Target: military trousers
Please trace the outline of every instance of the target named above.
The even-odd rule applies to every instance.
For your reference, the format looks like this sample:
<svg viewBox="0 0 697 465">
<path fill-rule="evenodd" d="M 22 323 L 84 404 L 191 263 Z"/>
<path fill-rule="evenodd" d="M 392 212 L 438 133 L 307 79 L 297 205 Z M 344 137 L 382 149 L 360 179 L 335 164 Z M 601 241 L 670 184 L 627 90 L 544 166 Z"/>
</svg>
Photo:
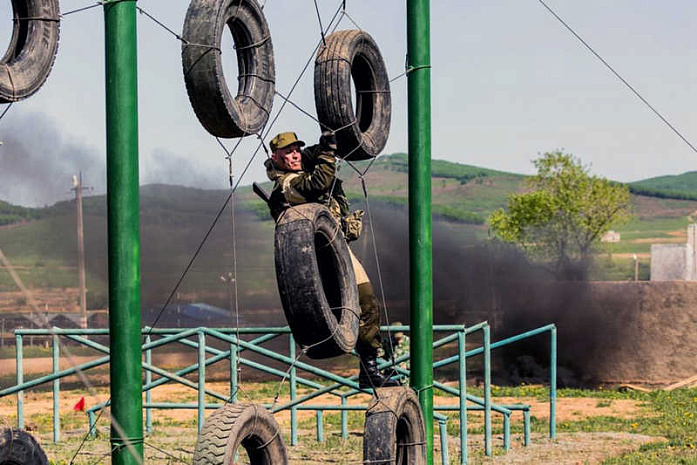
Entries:
<svg viewBox="0 0 697 465">
<path fill-rule="evenodd" d="M 361 313 L 360 317 L 359 334 L 356 350 L 361 357 L 368 356 L 377 356 L 378 350 L 381 346 L 380 327 L 380 307 L 372 286 L 365 270 L 360 262 L 349 248 L 351 258 L 357 283 Z"/>
</svg>

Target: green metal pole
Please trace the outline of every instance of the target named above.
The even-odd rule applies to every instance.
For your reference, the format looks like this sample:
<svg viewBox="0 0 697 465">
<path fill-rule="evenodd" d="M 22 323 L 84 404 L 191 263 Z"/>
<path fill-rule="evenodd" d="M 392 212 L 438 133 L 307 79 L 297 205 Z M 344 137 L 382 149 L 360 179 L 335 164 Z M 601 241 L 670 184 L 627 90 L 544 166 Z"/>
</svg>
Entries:
<svg viewBox="0 0 697 465">
<path fill-rule="evenodd" d="M 429 0 L 407 0 L 407 11 L 408 86 L 409 176 L 410 277 L 411 283 L 410 311 L 411 337 L 410 341 L 411 361 L 411 386 L 417 391 L 425 419 L 428 465 L 433 464 L 433 356 L 432 345 L 433 337 L 432 233 L 431 202 L 431 125 L 430 102 L 430 23 Z"/>
<path fill-rule="evenodd" d="M 111 353 L 119 355 L 111 358 L 110 367 L 112 425 L 111 429 L 112 465 L 131 465 L 143 462 L 142 370 L 141 347 L 140 271 L 138 151 L 136 5 L 135 0 L 105 2 L 104 8 L 105 30 L 107 158 L 108 248 L 109 266 L 109 316 Z"/>
</svg>

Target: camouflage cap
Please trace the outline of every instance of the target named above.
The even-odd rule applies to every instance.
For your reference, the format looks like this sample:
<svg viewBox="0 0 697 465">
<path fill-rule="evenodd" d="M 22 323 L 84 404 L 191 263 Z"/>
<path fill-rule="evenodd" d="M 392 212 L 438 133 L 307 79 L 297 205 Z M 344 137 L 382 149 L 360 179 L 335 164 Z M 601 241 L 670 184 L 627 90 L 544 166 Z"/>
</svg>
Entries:
<svg viewBox="0 0 697 465">
<path fill-rule="evenodd" d="M 296 133 L 292 132 L 284 132 L 276 135 L 270 142 L 270 149 L 275 152 L 276 150 L 284 148 L 289 146 L 293 144 L 299 144 L 300 146 L 304 146 L 305 142 L 298 139 Z"/>
</svg>

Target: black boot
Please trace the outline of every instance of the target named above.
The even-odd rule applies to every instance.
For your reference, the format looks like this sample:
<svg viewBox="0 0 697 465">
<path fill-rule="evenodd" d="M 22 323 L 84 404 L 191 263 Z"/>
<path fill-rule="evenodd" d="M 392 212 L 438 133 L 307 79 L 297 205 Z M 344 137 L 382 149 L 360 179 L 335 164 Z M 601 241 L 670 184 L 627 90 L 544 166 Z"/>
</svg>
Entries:
<svg viewBox="0 0 697 465">
<path fill-rule="evenodd" d="M 375 388 L 401 386 L 400 382 L 387 376 L 378 369 L 377 355 L 363 355 L 360 360 L 359 383 L 360 388 Z"/>
</svg>

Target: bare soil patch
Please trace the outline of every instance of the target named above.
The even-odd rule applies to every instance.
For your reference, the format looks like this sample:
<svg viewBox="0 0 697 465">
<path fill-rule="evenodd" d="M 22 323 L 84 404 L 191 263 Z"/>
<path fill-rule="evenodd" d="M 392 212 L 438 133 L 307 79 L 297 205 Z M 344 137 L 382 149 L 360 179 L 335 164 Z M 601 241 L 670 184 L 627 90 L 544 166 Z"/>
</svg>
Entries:
<svg viewBox="0 0 697 465">
<path fill-rule="evenodd" d="M 511 450 L 503 455 L 501 434 L 494 437 L 494 458 L 483 457 L 483 436 L 469 434 L 469 446 L 470 463 L 479 464 L 497 463 L 516 464 L 526 463 L 545 464 L 592 464 L 635 449 L 648 442 L 660 439 L 629 433 L 560 433 L 555 441 L 542 434 L 534 434 L 530 447 L 524 447 L 522 434 L 513 434 L 511 438 Z M 26 424 L 40 440 L 51 459 L 70 461 L 88 428 L 87 416 L 81 412 L 73 411 L 73 407 L 84 394 L 88 408 L 109 398 L 108 388 L 97 388 L 97 395 L 93 398 L 84 389 L 61 392 L 60 409 L 63 427 L 61 444 L 53 444 L 51 429 L 52 396 L 50 392 L 29 392 L 25 394 Z M 292 464 L 356 464 L 362 462 L 362 423 L 350 422 L 349 440 L 341 440 L 339 427 L 330 421 L 330 413 L 325 414 L 325 443 L 317 443 L 314 426 L 315 412 L 299 410 L 300 444 L 289 449 Z M 190 462 L 196 439 L 196 410 L 153 410 L 154 431 L 146 437 L 145 460 L 159 464 Z M 646 415 L 642 402 L 623 399 L 559 398 L 557 402 L 557 421 L 570 421 L 599 416 L 630 418 Z M 110 463 L 108 452 L 108 425 L 101 421 L 98 438 L 86 442 L 74 464 Z M 196 391 L 180 385 L 166 385 L 153 390 L 153 402 L 196 402 Z M 506 398 L 498 397 L 494 400 L 499 403 L 525 403 L 530 405 L 533 416 L 540 419 L 548 418 L 550 404 L 537 398 Z M 264 396 L 258 394 L 264 385 L 247 382 L 239 395 L 241 401 L 248 401 L 251 393 L 256 391 L 255 402 L 273 402 L 277 389 L 266 390 Z M 14 423 L 16 419 L 16 396 L 0 398 L 0 419 L 7 423 Z M 275 416 L 289 445 L 290 421 L 289 412 L 281 412 Z M 450 436 L 449 441 L 449 453 L 454 464 L 460 453 L 458 437 Z M 222 393 L 229 392 L 229 382 L 209 382 L 206 387 Z M 470 413 L 468 421 L 471 428 L 482 422 L 482 414 Z M 338 403 L 334 396 L 322 396 L 315 401 L 319 404 Z M 350 400 L 350 404 L 366 404 L 369 400 L 368 396 L 358 396 Z M 455 404 L 456 399 L 436 397 L 436 404 Z M 435 441 L 437 464 L 440 456 L 440 442 L 437 436 Z M 517 414 L 513 419 L 513 424 L 523 421 Z M 278 403 L 286 401 L 288 396 L 279 396 Z M 501 421 L 495 417 L 495 425 Z"/>
</svg>

